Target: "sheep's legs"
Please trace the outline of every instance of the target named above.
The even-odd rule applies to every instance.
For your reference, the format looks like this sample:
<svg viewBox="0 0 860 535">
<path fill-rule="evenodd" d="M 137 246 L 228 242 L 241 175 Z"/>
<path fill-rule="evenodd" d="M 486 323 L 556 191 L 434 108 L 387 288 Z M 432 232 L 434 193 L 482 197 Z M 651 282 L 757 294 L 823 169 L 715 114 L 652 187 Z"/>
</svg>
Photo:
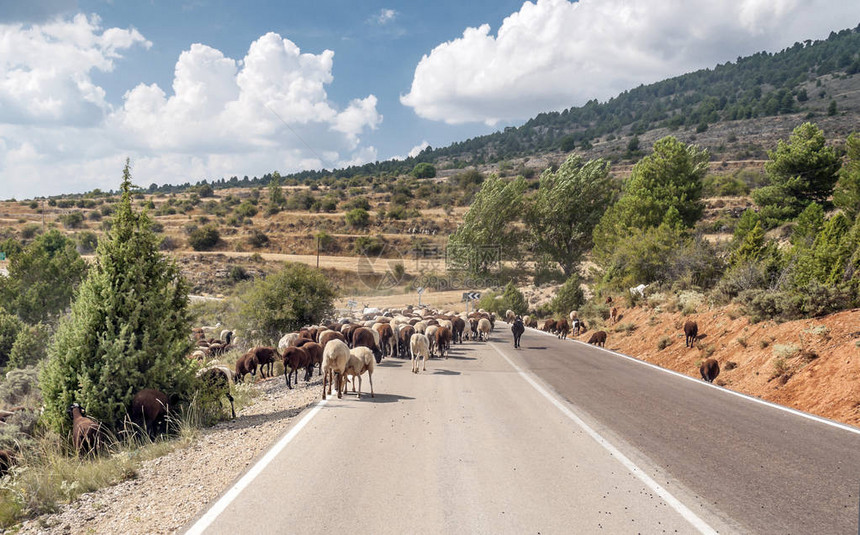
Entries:
<svg viewBox="0 0 860 535">
<path fill-rule="evenodd" d="M 375 397 L 373 388 L 372 379 L 372 373 L 369 373 L 369 378 L 371 390 L 371 397 L 373 398 Z"/>
</svg>

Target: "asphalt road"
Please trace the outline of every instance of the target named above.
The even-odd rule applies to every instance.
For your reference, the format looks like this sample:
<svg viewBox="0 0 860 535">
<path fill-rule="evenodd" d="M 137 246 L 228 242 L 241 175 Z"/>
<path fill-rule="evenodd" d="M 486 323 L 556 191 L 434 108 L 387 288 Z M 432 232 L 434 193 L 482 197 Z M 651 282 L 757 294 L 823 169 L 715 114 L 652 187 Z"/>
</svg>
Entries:
<svg viewBox="0 0 860 535">
<path fill-rule="evenodd" d="M 356 533 L 803 533 L 857 533 L 860 435 L 787 413 L 575 342 L 560 341 L 529 330 L 524 336 L 521 350 L 513 349 L 505 323 L 499 323 L 490 343 L 469 342 L 455 348 L 448 360 L 431 359 L 426 371 L 414 376 L 407 361 L 386 358 L 374 374 L 375 398 L 348 395 L 312 409 L 289 430 L 279 449 L 237 483 L 200 521 L 189 525 L 190 533 L 318 533 L 344 529 Z"/>
</svg>

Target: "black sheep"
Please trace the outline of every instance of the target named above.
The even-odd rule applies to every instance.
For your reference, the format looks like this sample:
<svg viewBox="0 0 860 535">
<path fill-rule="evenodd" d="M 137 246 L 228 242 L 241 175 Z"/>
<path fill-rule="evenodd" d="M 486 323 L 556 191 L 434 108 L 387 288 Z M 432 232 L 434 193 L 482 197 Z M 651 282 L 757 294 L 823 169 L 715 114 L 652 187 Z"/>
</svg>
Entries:
<svg viewBox="0 0 860 535">
<path fill-rule="evenodd" d="M 525 329 L 522 318 L 520 316 L 516 316 L 511 327 L 511 329 L 514 339 L 514 344 L 515 348 L 520 348 L 520 339 Z"/>
<path fill-rule="evenodd" d="M 698 327 L 696 322 L 691 320 L 687 320 L 684 325 L 685 341 L 685 346 L 691 348 L 693 347 L 698 334 Z"/>
<path fill-rule="evenodd" d="M 713 358 L 708 358 L 701 364 L 700 368 L 700 372 L 702 379 L 709 383 L 713 383 L 714 379 L 718 376 L 720 372 L 720 368 L 717 360 Z"/>
</svg>

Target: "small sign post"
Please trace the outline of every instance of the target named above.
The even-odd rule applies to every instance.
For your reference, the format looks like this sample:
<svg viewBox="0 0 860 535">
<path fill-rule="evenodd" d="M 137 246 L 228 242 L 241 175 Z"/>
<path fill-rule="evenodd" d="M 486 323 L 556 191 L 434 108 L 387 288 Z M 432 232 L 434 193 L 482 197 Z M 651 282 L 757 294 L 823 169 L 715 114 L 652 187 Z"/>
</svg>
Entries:
<svg viewBox="0 0 860 535">
<path fill-rule="evenodd" d="M 471 301 L 480 299 L 481 293 L 479 292 L 466 292 L 462 294 L 463 299 L 466 303 L 466 312 L 468 316 L 469 310 Z"/>
<path fill-rule="evenodd" d="M 423 287 L 417 287 L 416 289 L 418 296 L 418 306 L 420 307 L 422 306 L 421 301 L 421 296 L 423 293 L 425 288 Z"/>
</svg>

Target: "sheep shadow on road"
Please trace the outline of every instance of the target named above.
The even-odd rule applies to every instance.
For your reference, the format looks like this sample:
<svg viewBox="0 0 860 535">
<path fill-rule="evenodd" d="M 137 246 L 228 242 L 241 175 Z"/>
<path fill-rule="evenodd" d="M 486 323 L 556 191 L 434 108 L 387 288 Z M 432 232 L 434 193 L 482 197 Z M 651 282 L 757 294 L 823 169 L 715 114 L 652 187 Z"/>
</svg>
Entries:
<svg viewBox="0 0 860 535">
<path fill-rule="evenodd" d="M 461 372 L 451 370 L 443 369 L 437 369 L 432 372 L 433 375 L 461 375 Z"/>
</svg>

